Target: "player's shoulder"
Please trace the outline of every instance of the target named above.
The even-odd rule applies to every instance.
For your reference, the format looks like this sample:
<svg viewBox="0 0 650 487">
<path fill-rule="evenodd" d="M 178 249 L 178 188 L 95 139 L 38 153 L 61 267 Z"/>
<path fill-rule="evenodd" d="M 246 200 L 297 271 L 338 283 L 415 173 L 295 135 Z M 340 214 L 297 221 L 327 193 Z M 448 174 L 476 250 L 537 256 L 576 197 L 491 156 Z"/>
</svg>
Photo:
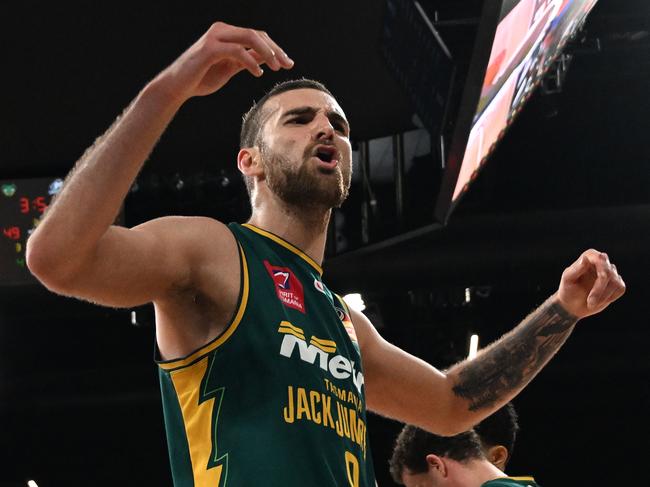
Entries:
<svg viewBox="0 0 650 487">
<path fill-rule="evenodd" d="M 236 250 L 235 237 L 226 224 L 213 218 L 201 216 L 163 216 L 146 222 L 133 228 L 133 230 L 146 232 L 171 249 L 175 249 L 185 255 L 192 255 L 199 258 L 207 258 L 212 259 L 221 255 L 229 257 Z"/>
<path fill-rule="evenodd" d="M 183 216 L 172 215 L 156 218 L 148 221 L 133 228 L 136 229 L 144 229 L 156 232 L 164 232 L 169 235 L 192 236 L 199 234 L 230 235 L 231 233 L 226 224 L 214 218 L 202 216 Z"/>
<path fill-rule="evenodd" d="M 159 225 L 171 225 L 190 226 L 201 225 L 221 227 L 227 227 L 224 223 L 212 217 L 199 216 L 166 215 L 150 220 L 143 224 L 144 225 L 154 224 Z"/>
</svg>

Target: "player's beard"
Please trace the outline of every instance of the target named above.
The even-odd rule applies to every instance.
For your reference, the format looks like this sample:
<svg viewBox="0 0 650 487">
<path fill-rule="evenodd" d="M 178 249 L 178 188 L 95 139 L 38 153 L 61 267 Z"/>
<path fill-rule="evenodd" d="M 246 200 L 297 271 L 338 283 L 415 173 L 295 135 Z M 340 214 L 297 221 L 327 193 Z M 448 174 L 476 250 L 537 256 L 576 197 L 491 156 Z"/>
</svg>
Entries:
<svg viewBox="0 0 650 487">
<path fill-rule="evenodd" d="M 264 166 L 266 183 L 270 190 L 288 205 L 298 208 L 327 210 L 340 207 L 348 196 L 351 179 L 351 169 L 350 164 L 345 165 L 340 162 L 336 167 L 330 170 L 319 166 L 310 160 L 313 152 L 313 146 L 306 149 L 300 164 L 293 163 L 288 157 L 272 152 L 264 144 L 261 148 L 262 159 Z"/>
</svg>

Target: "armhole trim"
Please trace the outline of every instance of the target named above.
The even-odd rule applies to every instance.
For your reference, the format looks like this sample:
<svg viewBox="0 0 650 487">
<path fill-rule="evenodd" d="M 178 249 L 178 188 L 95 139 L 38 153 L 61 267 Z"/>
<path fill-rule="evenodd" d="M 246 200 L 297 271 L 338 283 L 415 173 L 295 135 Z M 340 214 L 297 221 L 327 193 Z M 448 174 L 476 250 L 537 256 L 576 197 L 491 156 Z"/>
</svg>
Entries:
<svg viewBox="0 0 650 487">
<path fill-rule="evenodd" d="M 336 297 L 340 303 L 343 307 L 344 310 L 350 318 L 351 320 L 352 318 L 352 317 L 349 306 L 347 304 L 343 298 L 338 294 L 337 293 L 333 293 Z"/>
<path fill-rule="evenodd" d="M 241 277 L 240 296 L 238 306 L 229 326 L 218 336 L 210 342 L 184 358 L 158 362 L 158 366 L 162 369 L 167 371 L 171 371 L 175 369 L 185 367 L 199 360 L 207 354 L 213 351 L 225 343 L 234 333 L 237 329 L 244 315 L 247 305 L 250 287 L 249 282 L 249 274 L 247 262 L 245 254 L 241 244 L 237 242 L 239 252 Z"/>
</svg>

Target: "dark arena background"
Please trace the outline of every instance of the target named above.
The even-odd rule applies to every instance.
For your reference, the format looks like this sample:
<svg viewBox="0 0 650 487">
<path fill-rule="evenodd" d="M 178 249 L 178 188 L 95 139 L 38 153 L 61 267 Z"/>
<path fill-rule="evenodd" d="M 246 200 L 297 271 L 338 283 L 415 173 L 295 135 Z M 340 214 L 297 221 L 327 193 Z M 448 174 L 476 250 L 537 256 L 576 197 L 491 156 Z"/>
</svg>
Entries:
<svg viewBox="0 0 650 487">
<path fill-rule="evenodd" d="M 109 2 L 61 3 L 13 2 L 2 6 L 0 109 L 0 487 L 26 486 L 31 479 L 40 487 L 171 485 L 157 374 L 153 360 L 154 336 L 152 307 L 125 310 L 109 309 L 53 295 L 29 277 L 24 261 L 24 239 L 75 162 L 148 82 L 217 20 L 267 30 L 297 63 L 291 72 L 268 72 L 259 80 L 241 72 L 216 95 L 187 102 L 165 133 L 128 196 L 118 223 L 129 226 L 166 214 L 207 215 L 226 221 L 247 219 L 249 208 L 235 160 L 241 114 L 267 89 L 280 80 L 304 76 L 324 81 L 340 101 L 351 123 L 356 165 L 351 197 L 334 216 L 324 267 L 326 282 L 340 293 L 361 293 L 367 313 L 385 338 L 442 369 L 466 356 L 471 335 L 478 334 L 480 347 L 501 336 L 556 289 L 563 268 L 590 246 L 607 252 L 626 281 L 628 292 L 601 315 L 582 321 L 558 355 L 515 400 L 522 430 L 508 472 L 514 475 L 533 474 L 542 486 L 645 484 L 650 432 L 649 275 L 650 269 L 650 3 L 646 0 L 599 0 L 581 27 L 524 94 L 529 99 L 459 201 L 447 209 L 444 198 L 459 120 L 467 116 L 463 96 L 474 73 L 485 10 L 479 0 L 422 0 L 418 2 L 378 1 L 227 1 L 176 3 Z M 379 487 L 391 486 L 387 460 L 399 423 L 372 415 L 369 430 Z M 390 16 L 407 4 L 412 9 L 402 24 Z M 418 58 L 416 75 L 403 61 Z"/>
</svg>

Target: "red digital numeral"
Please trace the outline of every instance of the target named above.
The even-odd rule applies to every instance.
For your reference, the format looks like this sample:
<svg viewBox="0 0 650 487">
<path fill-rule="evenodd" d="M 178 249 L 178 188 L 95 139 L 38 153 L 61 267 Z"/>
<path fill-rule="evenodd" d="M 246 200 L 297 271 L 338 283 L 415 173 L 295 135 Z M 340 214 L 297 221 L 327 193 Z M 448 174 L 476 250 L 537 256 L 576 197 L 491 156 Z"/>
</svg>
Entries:
<svg viewBox="0 0 650 487">
<path fill-rule="evenodd" d="M 30 201 L 29 199 L 25 197 L 21 197 L 19 201 L 20 203 L 20 212 L 24 214 L 28 214 L 30 210 Z"/>
<path fill-rule="evenodd" d="M 45 197 L 41 196 L 39 196 L 32 201 L 32 208 L 42 214 L 48 206 L 45 202 Z"/>
<path fill-rule="evenodd" d="M 7 237 L 12 240 L 19 240 L 21 236 L 21 232 L 19 227 L 12 227 L 8 228 L 4 228 L 3 230 L 3 234 Z"/>
</svg>

